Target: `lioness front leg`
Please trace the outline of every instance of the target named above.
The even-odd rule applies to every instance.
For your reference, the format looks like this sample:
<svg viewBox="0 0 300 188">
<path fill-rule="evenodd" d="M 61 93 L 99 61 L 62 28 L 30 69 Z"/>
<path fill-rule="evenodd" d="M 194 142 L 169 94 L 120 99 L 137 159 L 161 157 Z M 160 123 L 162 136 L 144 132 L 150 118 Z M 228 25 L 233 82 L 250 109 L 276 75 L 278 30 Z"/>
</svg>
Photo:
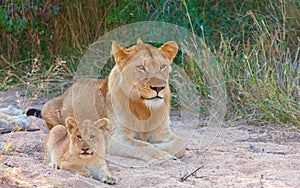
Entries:
<svg viewBox="0 0 300 188">
<path fill-rule="evenodd" d="M 172 133 L 168 134 L 170 135 L 164 137 L 155 139 L 153 142 L 154 147 L 158 149 L 169 153 L 179 158 L 180 158 L 184 155 L 185 151 L 185 144 L 182 138 L 181 138 L 177 136 Z"/>
<path fill-rule="evenodd" d="M 143 160 L 147 162 L 151 162 L 157 160 L 164 160 L 174 158 L 176 157 L 164 151 L 155 148 L 152 144 L 129 137 L 119 136 L 112 136 L 109 143 L 108 144 L 107 150 L 109 154 L 138 159 Z"/>
</svg>

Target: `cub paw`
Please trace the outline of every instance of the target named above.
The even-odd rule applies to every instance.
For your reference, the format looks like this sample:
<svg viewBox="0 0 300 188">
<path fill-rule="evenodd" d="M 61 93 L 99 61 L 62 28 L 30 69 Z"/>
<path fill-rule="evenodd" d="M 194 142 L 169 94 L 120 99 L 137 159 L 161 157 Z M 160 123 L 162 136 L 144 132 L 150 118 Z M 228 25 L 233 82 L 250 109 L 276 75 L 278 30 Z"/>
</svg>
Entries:
<svg viewBox="0 0 300 188">
<path fill-rule="evenodd" d="M 184 156 L 185 152 L 185 148 L 184 148 L 176 154 L 177 159 L 178 158 L 182 158 Z"/>
<path fill-rule="evenodd" d="M 91 177 L 91 173 L 87 170 L 85 169 L 83 169 L 79 171 L 78 170 L 77 174 L 87 177 Z"/>
<path fill-rule="evenodd" d="M 116 184 L 117 184 L 118 180 L 118 178 L 114 176 L 110 175 L 105 175 L 101 177 L 100 176 L 100 181 L 111 185 Z"/>
<path fill-rule="evenodd" d="M 56 170 L 57 165 L 54 164 L 56 163 L 51 162 L 47 164 L 49 165 L 48 166 L 52 168 L 55 168 Z"/>
</svg>

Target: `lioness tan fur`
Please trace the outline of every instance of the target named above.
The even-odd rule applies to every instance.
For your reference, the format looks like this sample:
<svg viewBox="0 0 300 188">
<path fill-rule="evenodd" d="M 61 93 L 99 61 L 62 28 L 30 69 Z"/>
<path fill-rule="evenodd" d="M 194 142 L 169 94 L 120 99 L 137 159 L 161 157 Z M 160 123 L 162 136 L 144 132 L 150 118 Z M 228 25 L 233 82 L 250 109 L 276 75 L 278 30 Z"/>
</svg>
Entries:
<svg viewBox="0 0 300 188">
<path fill-rule="evenodd" d="M 105 117 L 111 121 L 110 135 L 107 139 L 107 152 L 113 155 L 117 155 L 127 157 L 141 159 L 145 161 L 161 160 L 175 157 L 182 157 L 185 151 L 185 146 L 183 140 L 171 132 L 169 125 L 170 93 L 169 82 L 169 74 L 171 70 L 171 64 L 177 52 L 178 48 L 176 42 L 170 41 L 157 48 L 138 40 L 137 44 L 129 48 L 125 48 L 113 42 L 112 45 L 112 53 L 116 63 L 109 75 L 104 81 L 86 78 L 78 80 L 62 95 L 47 102 L 42 109 L 42 115 L 50 129 L 58 124 L 62 124 L 67 117 L 74 117 L 80 121 L 87 119 L 95 120 Z"/>
<path fill-rule="evenodd" d="M 49 164 L 51 167 L 58 168 L 89 177 L 92 177 L 106 183 L 111 184 L 117 183 L 117 178 L 111 175 L 110 174 L 107 168 L 105 160 L 105 140 L 104 135 L 108 129 L 109 125 L 108 119 L 104 118 L 94 122 L 90 120 L 85 120 L 81 123 L 78 123 L 74 118 L 70 117 L 65 121 L 66 126 L 60 125 L 55 126 L 49 133 L 45 141 L 45 162 Z"/>
</svg>

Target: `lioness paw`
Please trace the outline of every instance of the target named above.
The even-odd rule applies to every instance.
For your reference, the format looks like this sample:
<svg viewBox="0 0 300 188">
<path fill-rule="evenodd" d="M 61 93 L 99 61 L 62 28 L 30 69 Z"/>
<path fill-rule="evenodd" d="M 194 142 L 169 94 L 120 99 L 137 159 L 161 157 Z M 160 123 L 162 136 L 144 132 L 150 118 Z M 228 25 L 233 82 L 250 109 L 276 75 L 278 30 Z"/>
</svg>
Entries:
<svg viewBox="0 0 300 188">
<path fill-rule="evenodd" d="M 166 152 L 161 151 L 160 153 L 159 151 L 159 154 L 151 159 L 151 160 L 147 162 L 152 163 L 157 163 L 165 161 L 170 159 L 177 160 L 177 156 L 176 158 L 175 156 L 170 154 Z"/>
<path fill-rule="evenodd" d="M 118 182 L 118 178 L 114 176 L 110 175 L 105 175 L 101 177 L 100 176 L 100 181 L 111 185 L 116 184 Z"/>
</svg>

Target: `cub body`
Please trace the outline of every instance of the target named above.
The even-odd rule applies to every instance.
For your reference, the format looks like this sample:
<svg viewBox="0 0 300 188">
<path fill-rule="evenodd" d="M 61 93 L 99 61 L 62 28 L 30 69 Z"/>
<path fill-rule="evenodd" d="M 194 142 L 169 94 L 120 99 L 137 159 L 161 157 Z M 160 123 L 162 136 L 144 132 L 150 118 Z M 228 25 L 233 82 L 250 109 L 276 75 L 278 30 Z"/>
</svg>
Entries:
<svg viewBox="0 0 300 188">
<path fill-rule="evenodd" d="M 45 141 L 45 160 L 51 167 L 58 168 L 88 177 L 92 177 L 106 183 L 111 184 L 117 183 L 117 178 L 111 175 L 107 168 L 105 160 L 106 149 L 105 144 L 105 133 L 107 132 L 109 125 L 108 119 L 104 118 L 94 122 L 90 120 L 85 120 L 81 123 L 78 123 L 74 118 L 70 117 L 65 122 L 66 126 L 60 125 L 55 126 L 49 133 Z"/>
</svg>

